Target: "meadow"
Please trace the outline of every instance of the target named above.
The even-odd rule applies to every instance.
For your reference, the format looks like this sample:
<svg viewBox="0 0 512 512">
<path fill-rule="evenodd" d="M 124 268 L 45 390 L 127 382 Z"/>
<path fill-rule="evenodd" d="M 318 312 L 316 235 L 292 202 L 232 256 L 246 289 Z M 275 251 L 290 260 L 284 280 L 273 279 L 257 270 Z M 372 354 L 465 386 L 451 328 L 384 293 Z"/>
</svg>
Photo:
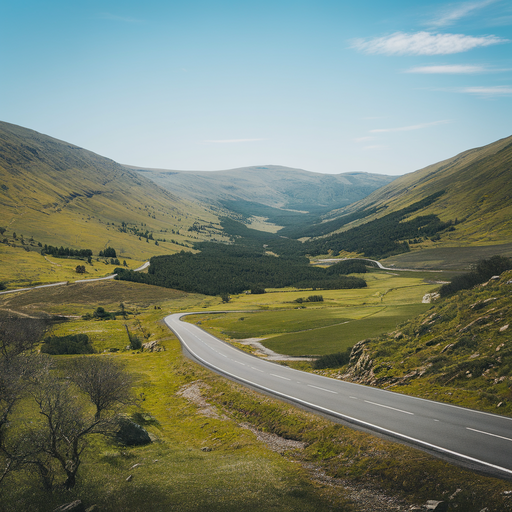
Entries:
<svg viewBox="0 0 512 512">
<path fill-rule="evenodd" d="M 439 287 L 435 282 L 425 282 L 425 278 L 439 277 L 440 274 L 406 272 L 373 271 L 360 276 L 367 280 L 368 288 L 348 290 L 271 290 L 261 295 L 242 294 L 231 297 L 228 308 L 242 309 L 251 307 L 257 310 L 241 315 L 239 311 L 220 315 L 189 316 L 186 321 L 201 322 L 201 327 L 228 341 L 252 338 L 265 338 L 261 342 L 268 348 L 278 353 L 296 356 L 316 356 L 345 350 L 361 340 L 395 330 L 398 324 L 415 317 L 429 308 L 430 304 L 421 304 L 424 295 Z M 300 299 L 313 294 L 322 294 L 323 302 L 295 302 Z"/>
<path fill-rule="evenodd" d="M 343 309 L 355 317 L 369 319 L 369 310 L 403 309 L 412 297 L 418 306 L 425 291 L 435 286 L 423 283 L 422 277 L 404 278 L 388 273 L 375 273 L 368 276 L 370 290 L 348 290 L 323 292 L 325 303 L 309 303 L 304 310 L 295 310 L 294 298 L 310 295 L 310 290 L 276 290 L 263 295 L 240 295 L 223 305 L 220 298 L 187 293 L 140 284 L 114 281 L 69 285 L 0 296 L 0 307 L 26 315 L 45 313 L 67 315 L 68 321 L 54 325 L 53 334 L 87 333 L 97 354 L 88 357 L 113 357 L 123 362 L 136 379 L 135 390 L 139 405 L 126 411 L 149 419 L 144 425 L 154 439 L 150 445 L 129 448 L 102 438 L 94 439 L 88 447 L 76 487 L 72 491 L 45 493 L 34 473 L 17 472 L 0 489 L 2 511 L 30 510 L 46 512 L 65 502 L 81 499 L 88 508 L 94 504 L 106 511 L 174 510 L 187 511 L 215 510 L 230 511 L 256 510 L 311 511 L 334 510 L 347 511 L 378 509 L 379 499 L 406 507 L 425 503 L 427 499 L 443 499 L 462 487 L 452 502 L 468 512 L 478 511 L 487 505 L 492 510 L 511 510 L 503 492 L 509 488 L 508 482 L 483 477 L 453 466 L 416 450 L 337 424 L 255 392 L 214 374 L 183 357 L 178 339 L 162 324 L 162 318 L 171 312 L 232 310 L 228 315 L 210 315 L 213 323 L 230 318 L 233 324 L 252 322 L 246 334 L 259 332 L 267 321 L 278 334 L 286 333 L 285 315 L 311 314 L 300 323 L 289 323 L 294 328 L 319 330 L 334 328 Z M 145 340 L 158 342 L 164 351 L 150 352 L 126 350 L 128 339 L 125 326 Z M 87 320 L 82 317 L 102 305 L 107 311 L 118 312 L 122 301 L 128 317 L 117 316 L 115 320 Z M 56 356 L 57 360 L 64 361 L 75 356 Z"/>
</svg>

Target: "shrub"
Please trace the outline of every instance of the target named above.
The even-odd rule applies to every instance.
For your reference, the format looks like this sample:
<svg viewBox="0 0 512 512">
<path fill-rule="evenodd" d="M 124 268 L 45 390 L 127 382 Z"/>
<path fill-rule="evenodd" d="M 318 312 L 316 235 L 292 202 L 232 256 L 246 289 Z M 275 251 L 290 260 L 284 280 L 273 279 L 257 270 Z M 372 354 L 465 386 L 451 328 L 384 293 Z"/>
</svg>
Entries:
<svg viewBox="0 0 512 512">
<path fill-rule="evenodd" d="M 331 354 L 327 354 L 320 357 L 311 364 L 314 369 L 337 368 L 348 364 L 350 358 L 352 347 L 348 347 L 344 352 L 339 352 Z"/>
<path fill-rule="evenodd" d="M 41 347 L 41 352 L 53 355 L 76 354 L 89 354 L 95 352 L 89 342 L 89 337 L 85 334 L 77 334 L 75 335 L 69 335 L 60 337 L 58 336 L 52 336 L 45 338 L 42 346 Z"/>
</svg>

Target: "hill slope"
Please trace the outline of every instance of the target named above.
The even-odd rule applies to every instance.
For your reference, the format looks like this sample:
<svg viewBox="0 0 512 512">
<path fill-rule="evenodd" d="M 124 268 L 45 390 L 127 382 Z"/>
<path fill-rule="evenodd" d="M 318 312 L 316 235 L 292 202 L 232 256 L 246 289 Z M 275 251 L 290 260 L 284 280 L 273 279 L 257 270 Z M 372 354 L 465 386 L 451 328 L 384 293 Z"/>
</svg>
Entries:
<svg viewBox="0 0 512 512">
<path fill-rule="evenodd" d="M 350 361 L 341 378 L 352 381 L 381 387 L 409 394 L 500 413 L 512 415 L 512 348 L 510 344 L 510 335 L 512 324 L 512 304 L 510 297 L 512 286 L 512 271 L 506 271 L 499 278 L 440 300 L 426 313 L 416 319 L 399 326 L 397 331 L 384 335 L 377 339 L 364 340 L 353 346 Z"/>
<path fill-rule="evenodd" d="M 136 168 L 138 172 L 143 174 L 163 187 L 180 195 L 193 200 L 225 205 L 232 202 L 243 201 L 256 203 L 276 208 L 291 209 L 312 212 L 322 211 L 324 212 L 350 204 L 366 196 L 378 188 L 392 181 L 396 177 L 358 172 L 338 174 L 322 174 L 275 165 L 265 165 L 219 171 L 202 172 L 198 171 L 169 171 Z"/>
<path fill-rule="evenodd" d="M 454 157 L 401 177 L 341 211 L 331 213 L 328 218 L 332 219 L 351 212 L 372 209 L 372 213 L 363 219 L 344 226 L 345 230 L 353 226 L 401 209 L 436 193 L 444 192 L 434 203 L 414 213 L 414 216 L 421 215 L 435 214 L 443 221 L 457 221 L 456 229 L 442 236 L 442 242 L 449 245 L 459 245 L 501 243 L 509 242 L 512 238 L 512 136 L 483 147 L 464 152 Z"/>
<path fill-rule="evenodd" d="M 89 248 L 96 255 L 108 245 L 116 249 L 119 257 L 143 260 L 155 254 L 168 254 L 181 249 L 197 239 L 210 238 L 210 234 L 186 231 L 195 222 L 216 222 L 216 218 L 209 212 L 185 201 L 156 185 L 151 181 L 115 162 L 73 145 L 15 125 L 0 122 L 0 206 L 2 237 L 10 246 L 22 246 L 26 250 L 39 250 L 37 243 L 75 248 Z"/>
</svg>

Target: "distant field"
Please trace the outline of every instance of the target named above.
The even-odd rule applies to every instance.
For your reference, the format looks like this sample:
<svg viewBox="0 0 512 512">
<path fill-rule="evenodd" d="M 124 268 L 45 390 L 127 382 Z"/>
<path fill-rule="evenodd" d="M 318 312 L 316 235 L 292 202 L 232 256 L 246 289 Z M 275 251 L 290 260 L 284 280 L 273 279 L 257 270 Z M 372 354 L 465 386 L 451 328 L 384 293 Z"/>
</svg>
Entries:
<svg viewBox="0 0 512 512">
<path fill-rule="evenodd" d="M 495 255 L 512 256 L 512 243 L 498 245 L 488 245 L 465 247 L 445 247 L 427 248 L 420 250 L 414 250 L 410 252 L 390 257 L 380 262 L 385 266 L 393 264 L 397 267 L 422 269 L 427 268 L 433 268 L 445 270 L 456 270 L 465 271 L 469 270 L 471 265 L 482 259 L 487 259 Z"/>
<path fill-rule="evenodd" d="M 268 338 L 262 342 L 267 347 L 281 354 L 296 355 L 321 355 L 344 350 L 360 340 L 394 330 L 398 324 L 415 317 L 431 306 L 422 302 L 423 295 L 441 286 L 432 282 L 426 283 L 424 278 L 442 280 L 442 273 L 429 273 L 377 271 L 362 275 L 367 280 L 368 288 L 352 290 L 273 290 L 261 295 L 242 294 L 232 297 L 230 303 L 221 309 L 237 310 L 227 314 L 191 316 L 188 321 L 201 324 L 203 328 L 225 339 Z M 323 295 L 324 301 L 298 304 L 294 301 L 298 298 L 305 298 L 314 294 Z"/>
<path fill-rule="evenodd" d="M 399 306 L 373 307 L 376 311 L 372 314 L 366 307 L 367 318 L 349 320 L 340 324 L 322 328 L 316 328 L 306 331 L 282 335 L 270 338 L 263 342 L 266 347 L 278 353 L 297 356 L 306 355 L 321 355 L 344 351 L 362 339 L 375 337 L 382 333 L 395 330 L 399 324 L 420 314 L 431 306 L 427 304 L 416 304 L 407 306 Z M 359 308 L 354 308 L 359 313 Z"/>
</svg>

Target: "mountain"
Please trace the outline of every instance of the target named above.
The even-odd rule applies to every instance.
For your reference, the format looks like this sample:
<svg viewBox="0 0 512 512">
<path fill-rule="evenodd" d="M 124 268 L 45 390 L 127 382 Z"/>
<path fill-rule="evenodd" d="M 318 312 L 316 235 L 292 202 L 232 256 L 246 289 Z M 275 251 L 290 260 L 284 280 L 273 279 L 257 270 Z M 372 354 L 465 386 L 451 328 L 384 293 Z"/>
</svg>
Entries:
<svg viewBox="0 0 512 512">
<path fill-rule="evenodd" d="M 133 168 L 159 185 L 182 197 L 197 201 L 225 206 L 240 204 L 246 202 L 268 206 L 272 208 L 304 211 L 309 212 L 325 212 L 348 205 L 366 196 L 375 190 L 392 181 L 396 177 L 358 172 L 335 174 L 321 174 L 298 169 L 274 165 L 265 165 L 218 171 L 173 171 Z"/>
<path fill-rule="evenodd" d="M 95 255 L 108 245 L 116 249 L 119 257 L 129 257 L 142 260 L 156 254 L 169 254 L 190 245 L 198 238 L 202 239 L 210 236 L 188 232 L 188 228 L 196 222 L 207 224 L 216 222 L 216 217 L 204 209 L 192 204 L 165 190 L 143 176 L 113 161 L 76 146 L 16 125 L 0 122 L 0 226 L 3 238 L 12 247 L 22 243 L 25 250 L 40 250 L 38 244 L 91 249 Z"/>
<path fill-rule="evenodd" d="M 361 200 L 354 203 L 342 211 L 333 212 L 328 216 L 329 220 L 354 211 L 377 210 L 357 223 L 365 222 L 402 209 L 437 193 L 441 196 L 435 202 L 416 212 L 414 216 L 432 214 L 438 215 L 442 221 L 457 221 L 456 229 L 445 236 L 444 242 L 467 244 L 473 242 L 482 243 L 503 243 L 512 241 L 512 136 L 480 148 L 471 149 L 454 157 L 400 177 Z M 345 225 L 344 229 L 352 228 L 353 224 Z"/>
<path fill-rule="evenodd" d="M 400 177 L 360 200 L 344 208 L 335 210 L 323 216 L 322 220 L 295 234 L 294 238 L 303 237 L 316 238 L 316 254 L 339 252 L 349 239 L 353 241 L 361 239 L 362 235 L 375 238 L 375 246 L 384 244 L 384 237 L 393 243 L 380 255 L 374 246 L 373 255 L 382 258 L 387 257 L 387 263 L 405 267 L 423 267 L 466 268 L 477 260 L 495 254 L 512 255 L 512 136 L 483 147 L 469 150 L 449 159 Z M 412 228 L 415 222 L 417 226 L 417 235 Z"/>
</svg>

